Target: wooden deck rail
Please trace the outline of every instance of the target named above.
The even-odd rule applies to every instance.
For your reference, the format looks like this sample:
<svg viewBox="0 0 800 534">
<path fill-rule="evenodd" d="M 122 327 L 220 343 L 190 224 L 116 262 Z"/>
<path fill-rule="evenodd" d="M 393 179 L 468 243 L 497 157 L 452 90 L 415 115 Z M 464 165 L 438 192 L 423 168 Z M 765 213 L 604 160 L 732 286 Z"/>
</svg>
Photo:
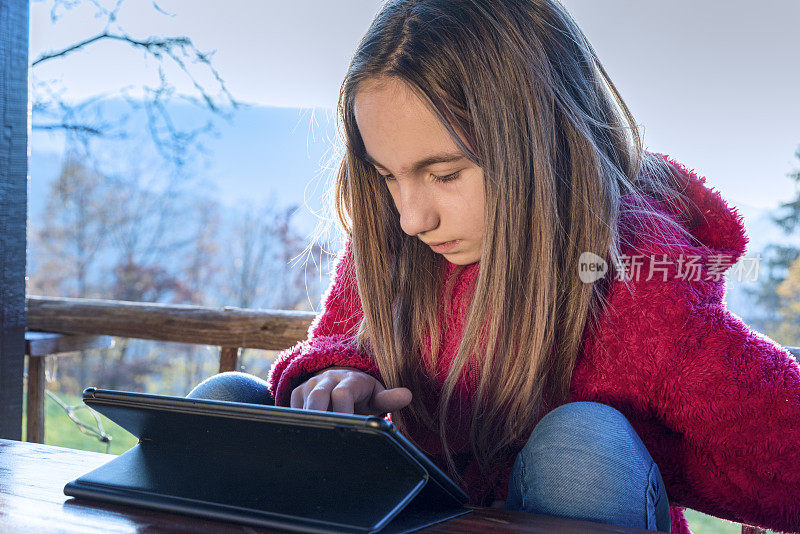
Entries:
<svg viewBox="0 0 800 534">
<path fill-rule="evenodd" d="M 226 347 L 278 350 L 284 349 L 305 338 L 315 314 L 311 312 L 297 311 L 244 309 L 231 307 L 215 308 L 192 306 L 139 303 L 105 300 L 54 298 L 30 296 L 26 300 L 27 326 L 29 330 L 74 334 L 91 334 Z"/>
<path fill-rule="evenodd" d="M 100 335 L 216 346 L 220 347 L 220 372 L 235 370 L 240 348 L 250 348 L 272 350 L 282 350 L 305 338 L 309 327 L 316 315 L 311 312 L 275 310 L 257 310 L 226 307 L 222 308 L 138 303 L 106 300 L 74 299 L 30 296 L 26 300 L 28 330 L 77 335 Z M 27 415 L 43 422 L 44 402 L 44 380 L 36 381 L 37 392 L 29 392 L 29 399 L 36 399 L 36 403 L 28 403 Z M 742 534 L 756 534 L 766 532 L 759 528 L 743 525 Z M 786 347 L 794 356 L 800 360 L 800 347 Z M 28 441 L 43 442 L 43 436 L 29 436 Z M 47 356 L 30 354 L 31 360 Z"/>
</svg>

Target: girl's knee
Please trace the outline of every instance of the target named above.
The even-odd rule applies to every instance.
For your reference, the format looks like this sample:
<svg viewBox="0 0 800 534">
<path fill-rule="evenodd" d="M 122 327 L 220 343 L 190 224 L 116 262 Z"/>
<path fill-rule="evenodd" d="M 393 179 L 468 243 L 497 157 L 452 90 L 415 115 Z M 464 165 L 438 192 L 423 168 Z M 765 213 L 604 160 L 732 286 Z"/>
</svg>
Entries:
<svg viewBox="0 0 800 534">
<path fill-rule="evenodd" d="M 646 479 L 649 475 L 653 461 L 638 435 L 623 414 L 611 406 L 594 402 L 573 402 L 561 406 L 551 411 L 538 423 L 520 454 L 527 476 L 540 481 L 549 481 L 547 485 L 559 485 L 567 492 L 571 491 L 566 485 L 588 485 L 598 489 L 601 485 L 607 494 L 627 492 L 628 481 L 632 479 Z"/>
<path fill-rule="evenodd" d="M 529 441 L 559 442 L 596 446 L 608 442 L 616 443 L 637 437 L 627 418 L 617 409 L 603 403 L 579 401 L 565 404 L 553 409 L 541 419 L 532 432 Z"/>
<path fill-rule="evenodd" d="M 566 517 L 581 518 L 612 524 L 621 518 L 606 515 L 609 502 L 629 514 L 644 516 L 646 510 L 653 514 L 655 499 L 659 499 L 659 514 L 668 513 L 668 504 L 659 471 L 636 432 L 622 413 L 608 405 L 592 402 L 573 402 L 561 406 L 553 410 L 540 420 L 515 462 L 511 484 L 517 487 L 508 491 L 515 496 L 518 508 L 524 511 Z"/>
<path fill-rule="evenodd" d="M 235 371 L 227 371 L 208 377 L 192 389 L 186 397 L 258 404 L 274 404 L 267 385 L 266 381 L 252 374 Z"/>
<path fill-rule="evenodd" d="M 576 401 L 564 404 L 552 410 L 541 419 L 539 425 L 543 423 L 561 425 L 565 423 L 569 424 L 578 421 L 588 421 L 603 424 L 619 423 L 623 421 L 627 422 L 625 416 L 617 409 L 609 405 L 597 402 L 585 401 Z"/>
</svg>

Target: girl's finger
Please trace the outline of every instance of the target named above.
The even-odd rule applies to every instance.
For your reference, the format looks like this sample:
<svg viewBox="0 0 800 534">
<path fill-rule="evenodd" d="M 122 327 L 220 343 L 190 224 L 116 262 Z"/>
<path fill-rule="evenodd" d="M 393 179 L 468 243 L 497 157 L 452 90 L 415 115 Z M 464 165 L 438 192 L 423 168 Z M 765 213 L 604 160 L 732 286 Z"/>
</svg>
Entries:
<svg viewBox="0 0 800 534">
<path fill-rule="evenodd" d="M 290 408 L 303 408 L 305 397 L 304 393 L 305 383 L 304 383 L 299 386 L 295 387 L 292 392 L 290 402 Z"/>
<path fill-rule="evenodd" d="M 352 380 L 350 384 L 346 379 L 337 385 L 330 393 L 331 407 L 332 411 L 341 413 L 352 414 L 354 413 L 354 391 L 352 387 Z"/>
<path fill-rule="evenodd" d="M 356 406 L 359 414 L 370 413 L 364 407 L 368 405 L 373 393 L 375 383 L 379 384 L 379 382 L 369 375 L 363 374 L 350 374 L 337 385 L 331 393 L 332 410 L 336 412 L 347 413 L 356 413 Z"/>
<path fill-rule="evenodd" d="M 309 393 L 304 402 L 303 409 L 310 410 L 327 411 L 330 399 L 330 390 L 326 389 L 323 387 L 317 386 Z"/>
<path fill-rule="evenodd" d="M 330 401 L 330 392 L 336 385 L 336 381 L 329 379 L 323 379 L 315 385 L 315 386 L 307 395 L 302 409 L 312 410 L 327 411 Z"/>
<path fill-rule="evenodd" d="M 384 413 L 398 410 L 410 404 L 412 397 L 412 392 L 407 388 L 400 387 L 376 392 L 373 396 L 372 406 L 376 413 Z"/>
</svg>

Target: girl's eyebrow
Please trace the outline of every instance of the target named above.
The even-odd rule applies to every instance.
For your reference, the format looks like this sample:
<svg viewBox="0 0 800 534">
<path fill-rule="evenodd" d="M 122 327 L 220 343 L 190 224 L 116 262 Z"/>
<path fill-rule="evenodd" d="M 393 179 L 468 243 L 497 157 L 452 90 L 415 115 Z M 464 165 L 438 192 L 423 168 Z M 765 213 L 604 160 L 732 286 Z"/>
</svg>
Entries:
<svg viewBox="0 0 800 534">
<path fill-rule="evenodd" d="M 459 161 L 465 158 L 464 154 L 460 152 L 454 152 L 450 153 L 441 153 L 428 156 L 410 165 L 409 167 L 412 174 L 417 172 L 431 165 L 439 163 L 449 163 Z M 379 163 L 373 158 L 368 153 L 364 152 L 364 159 L 370 163 L 385 170 L 389 170 L 385 166 Z M 408 173 L 408 168 L 404 170 Z"/>
</svg>

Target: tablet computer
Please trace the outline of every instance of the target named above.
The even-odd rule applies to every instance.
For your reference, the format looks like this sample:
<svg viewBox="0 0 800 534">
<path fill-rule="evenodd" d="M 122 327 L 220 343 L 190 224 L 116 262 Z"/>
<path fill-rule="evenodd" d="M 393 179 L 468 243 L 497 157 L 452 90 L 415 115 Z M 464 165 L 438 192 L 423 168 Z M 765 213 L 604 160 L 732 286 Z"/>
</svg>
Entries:
<svg viewBox="0 0 800 534">
<path fill-rule="evenodd" d="M 139 438 L 137 446 L 65 486 L 64 493 L 75 497 L 102 500 L 274 528 L 306 532 L 410 532 L 470 511 L 465 505 L 469 497 L 388 421 L 376 416 L 352 415 L 254 404 L 90 388 L 83 391 L 83 401 Z"/>
</svg>

